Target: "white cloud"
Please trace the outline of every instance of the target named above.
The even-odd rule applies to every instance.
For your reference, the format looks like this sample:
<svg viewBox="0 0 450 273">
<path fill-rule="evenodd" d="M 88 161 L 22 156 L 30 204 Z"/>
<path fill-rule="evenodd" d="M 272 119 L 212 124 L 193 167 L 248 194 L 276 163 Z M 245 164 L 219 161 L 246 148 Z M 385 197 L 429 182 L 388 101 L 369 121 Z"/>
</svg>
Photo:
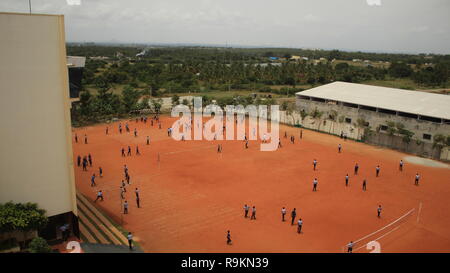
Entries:
<svg viewBox="0 0 450 273">
<path fill-rule="evenodd" d="M 312 14 L 308 14 L 303 17 L 304 21 L 311 22 L 319 22 L 322 20 L 319 17 Z"/>
<path fill-rule="evenodd" d="M 393 51 L 450 53 L 450 36 L 445 34 L 450 32 L 450 21 L 447 14 L 450 7 L 450 0 L 406 0 L 384 1 L 380 7 L 378 0 L 349 0 L 341 1 L 331 0 L 309 1 L 289 0 L 152 0 L 81 0 L 81 5 L 68 5 L 66 0 L 32 0 L 33 13 L 65 14 L 66 37 L 70 41 L 84 41 L 105 42 L 114 40 L 121 42 L 176 43 L 219 44 L 260 45 L 283 46 L 372 51 Z M 0 0 L 0 11 L 13 12 L 28 12 L 28 1 L 19 0 Z M 71 0 L 74 4 L 79 0 Z"/>
<path fill-rule="evenodd" d="M 415 26 L 417 27 L 413 27 L 409 30 L 412 32 L 421 33 L 421 32 L 425 32 L 429 30 L 429 27 L 427 26 Z"/>
</svg>

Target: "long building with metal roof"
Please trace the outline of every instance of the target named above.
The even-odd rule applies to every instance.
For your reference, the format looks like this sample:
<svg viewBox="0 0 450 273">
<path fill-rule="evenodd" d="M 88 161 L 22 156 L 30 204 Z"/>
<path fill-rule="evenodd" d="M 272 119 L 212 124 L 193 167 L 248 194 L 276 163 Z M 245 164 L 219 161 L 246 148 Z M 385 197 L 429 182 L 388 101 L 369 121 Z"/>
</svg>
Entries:
<svg viewBox="0 0 450 273">
<path fill-rule="evenodd" d="M 306 112 L 308 117 L 304 122 L 304 126 L 320 130 L 330 130 L 335 134 L 346 134 L 351 135 L 355 138 L 360 139 L 362 134 L 355 135 L 355 132 L 362 132 L 361 129 L 367 128 L 380 133 L 389 133 L 392 129 L 392 124 L 403 129 L 398 131 L 400 138 L 406 129 L 414 133 L 413 138 L 417 143 L 424 142 L 432 144 L 436 135 L 450 136 L 450 95 L 437 94 L 433 93 L 382 87 L 360 84 L 341 82 L 335 82 L 296 93 L 296 102 L 298 110 Z M 343 129 L 328 129 L 328 121 L 336 122 L 334 128 L 347 128 Z"/>
<path fill-rule="evenodd" d="M 424 92 L 359 84 L 336 81 L 332 83 L 313 88 L 296 94 L 298 98 L 309 99 L 316 101 L 331 101 L 344 103 L 350 106 L 357 106 L 361 108 L 374 108 L 382 111 L 385 110 L 397 112 L 403 114 L 416 115 L 418 119 L 433 120 L 434 117 L 437 122 L 450 122 L 450 96 L 446 95 Z"/>
</svg>

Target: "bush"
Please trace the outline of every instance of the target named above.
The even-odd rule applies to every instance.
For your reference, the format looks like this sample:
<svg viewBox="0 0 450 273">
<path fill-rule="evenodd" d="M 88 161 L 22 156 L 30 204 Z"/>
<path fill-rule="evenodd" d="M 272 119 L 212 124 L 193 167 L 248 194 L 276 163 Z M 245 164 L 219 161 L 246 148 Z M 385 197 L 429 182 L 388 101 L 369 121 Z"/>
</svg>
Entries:
<svg viewBox="0 0 450 273">
<path fill-rule="evenodd" d="M 27 203 L 25 204 L 8 202 L 4 204 L 0 204 L 0 232 L 8 232 L 17 230 L 21 231 L 25 231 L 38 230 L 46 226 L 48 220 L 45 214 L 45 210 L 39 209 L 37 204 L 31 203 Z"/>
<path fill-rule="evenodd" d="M 52 250 L 50 246 L 48 244 L 46 240 L 40 237 L 36 237 L 31 241 L 29 245 L 29 249 L 31 253 L 50 253 Z"/>
</svg>

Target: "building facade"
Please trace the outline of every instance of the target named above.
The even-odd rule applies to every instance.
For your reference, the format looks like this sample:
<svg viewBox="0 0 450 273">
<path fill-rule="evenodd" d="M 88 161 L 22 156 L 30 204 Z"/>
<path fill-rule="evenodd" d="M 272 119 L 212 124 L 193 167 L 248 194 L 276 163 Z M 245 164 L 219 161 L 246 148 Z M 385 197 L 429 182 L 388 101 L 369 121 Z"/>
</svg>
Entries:
<svg viewBox="0 0 450 273">
<path fill-rule="evenodd" d="M 307 112 L 310 121 L 315 112 L 321 118 L 316 118 L 316 122 L 320 121 L 322 126 L 331 121 L 345 125 L 346 130 L 341 133 L 354 136 L 358 140 L 364 136 L 361 129 L 368 128 L 376 133 L 383 134 L 389 134 L 393 124 L 413 133 L 411 140 L 421 145 L 433 145 L 435 135 L 450 136 L 450 96 L 438 94 L 358 84 L 341 82 L 334 82 L 329 84 L 296 93 L 296 103 L 298 111 Z M 354 131 L 362 132 L 355 136 Z M 401 136 L 397 131 L 396 135 Z M 381 143 L 374 143 L 386 146 Z"/>
<path fill-rule="evenodd" d="M 74 235 L 78 235 L 76 194 L 72 154 L 68 69 L 66 58 L 64 19 L 63 15 L 47 15 L 0 13 L 0 122 L 1 126 L 0 135 L 0 171 L 3 175 L 0 179 L 0 203 L 11 201 L 17 203 L 36 202 L 40 208 L 45 209 L 50 221 L 47 227 L 39 232 L 40 236 L 49 239 L 55 239 L 61 236 L 59 229 L 63 224 L 69 224 Z"/>
</svg>

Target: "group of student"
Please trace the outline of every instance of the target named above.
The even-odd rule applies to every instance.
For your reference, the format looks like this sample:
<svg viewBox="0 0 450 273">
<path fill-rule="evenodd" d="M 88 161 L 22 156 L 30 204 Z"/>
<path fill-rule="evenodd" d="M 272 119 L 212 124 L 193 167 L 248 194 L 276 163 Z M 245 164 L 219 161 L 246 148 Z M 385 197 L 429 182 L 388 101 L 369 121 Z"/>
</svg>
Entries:
<svg viewBox="0 0 450 273">
<path fill-rule="evenodd" d="M 132 156 L 132 151 L 131 146 L 128 146 L 127 152 L 125 155 L 125 148 L 122 147 L 121 150 L 121 156 L 124 157 L 128 156 Z M 138 144 L 137 146 L 136 144 L 135 153 L 137 155 L 141 155 L 139 148 Z M 149 139 L 147 141 L 149 144 Z"/>
<path fill-rule="evenodd" d="M 77 165 L 78 167 L 82 166 L 83 171 L 87 171 L 88 164 L 90 168 L 91 166 L 92 168 L 92 157 L 90 153 L 86 156 L 85 155 L 82 159 L 80 155 L 77 156 Z"/>
</svg>

